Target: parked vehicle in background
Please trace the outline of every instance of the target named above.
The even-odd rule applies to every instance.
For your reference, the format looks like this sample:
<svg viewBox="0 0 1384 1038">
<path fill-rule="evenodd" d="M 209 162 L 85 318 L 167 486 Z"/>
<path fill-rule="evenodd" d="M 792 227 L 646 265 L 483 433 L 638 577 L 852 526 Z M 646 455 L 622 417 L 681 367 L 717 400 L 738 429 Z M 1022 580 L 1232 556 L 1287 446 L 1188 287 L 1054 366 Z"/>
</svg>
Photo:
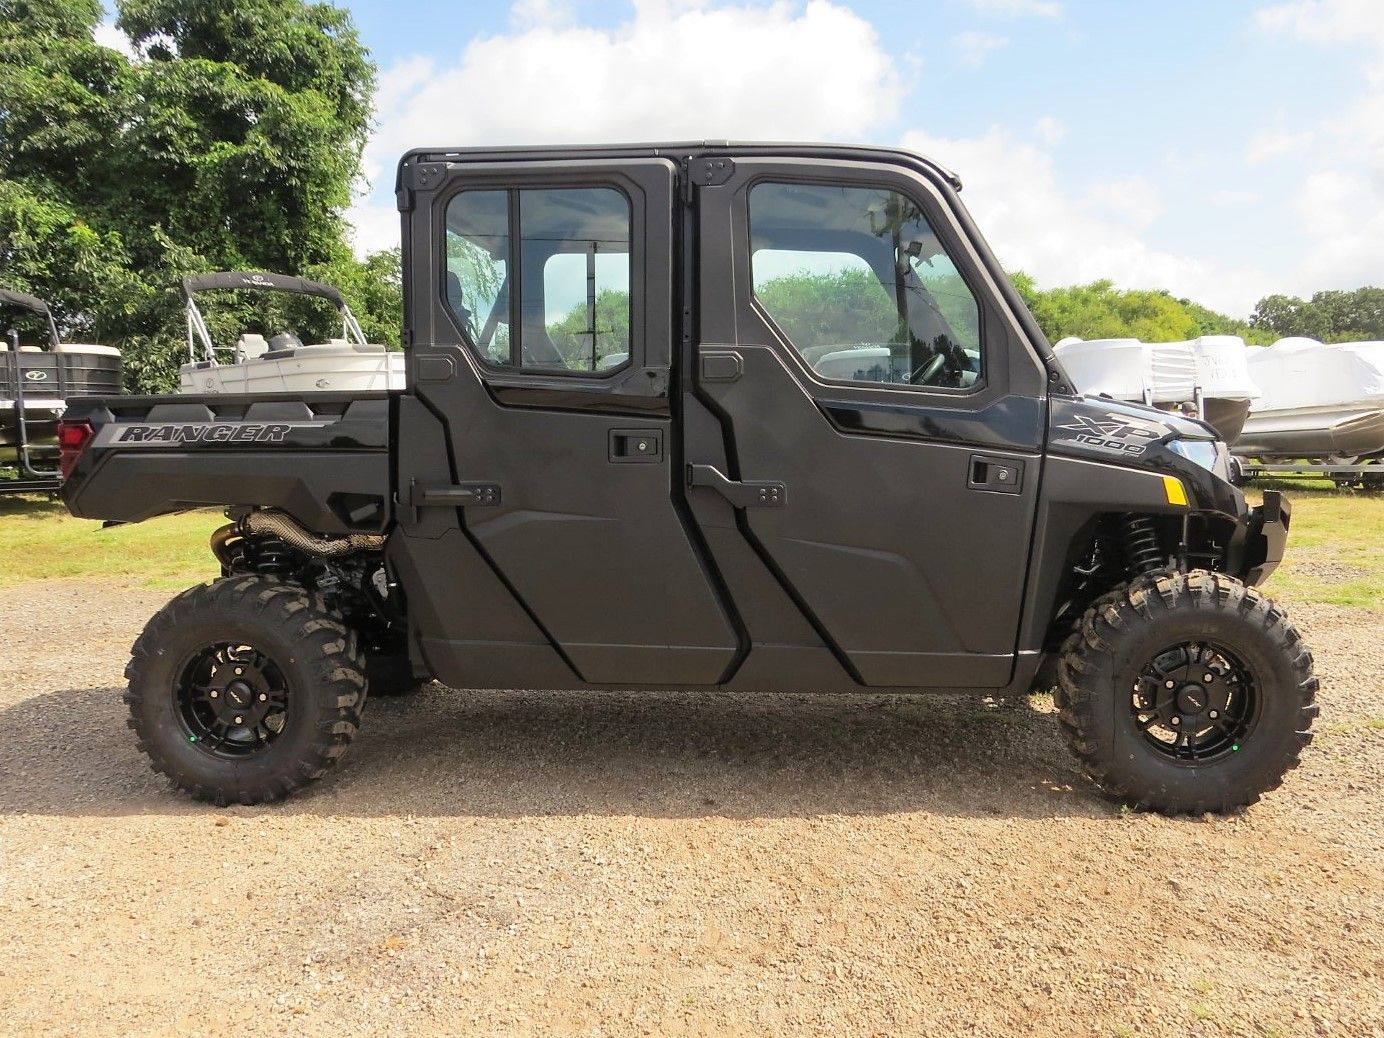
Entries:
<svg viewBox="0 0 1384 1038">
<path fill-rule="evenodd" d="M 1264 393 L 1234 446 L 1248 473 L 1296 473 L 1330 477 L 1338 486 L 1373 491 L 1384 490 L 1384 341 L 1326 344 L 1307 338 L 1284 338 L 1267 348 L 1255 350 L 1250 355 L 1251 372 Z"/>
<path fill-rule="evenodd" d="M 1054 350 L 1082 393 L 1102 395 L 1192 415 L 1209 423 L 1224 441 L 1235 442 L 1259 393 L 1248 369 L 1248 347 L 1239 336 L 1210 335 L 1187 341 L 1148 343 L 1137 339 L 1061 340 Z"/>
<path fill-rule="evenodd" d="M 63 343 L 47 303 L 32 295 L 0 288 L 0 310 L 24 313 L 41 326 L 42 343 L 24 342 L 18 329 L 6 322 L 0 335 L 0 451 L 11 454 L 19 478 L 0 480 L 0 493 L 52 490 L 58 487 L 57 452 L 57 422 L 69 399 L 84 395 L 110 396 L 121 391 L 121 362 L 119 350 L 103 345 Z"/>
<path fill-rule="evenodd" d="M 252 394 L 337 392 L 367 392 L 404 388 L 403 356 L 379 344 L 369 344 L 339 289 L 303 278 L 257 272 L 220 272 L 184 278 L 181 285 L 186 309 L 189 361 L 180 367 L 180 391 L 184 393 L 229 393 Z M 263 333 L 242 332 L 232 347 L 216 347 L 194 295 L 212 290 L 267 291 L 326 299 L 339 309 L 343 334 L 324 343 L 306 344 L 292 330 L 282 330 L 267 338 Z"/>
<path fill-rule="evenodd" d="M 1311 655 L 1281 609 L 1255 588 L 1280 562 L 1291 518 L 1287 500 L 1270 491 L 1256 509 L 1227 480 L 1228 449 L 1207 426 L 1176 414 L 1079 393 L 962 206 L 956 177 L 935 163 L 901 150 L 821 146 L 673 144 L 579 148 L 423 150 L 403 157 L 397 187 L 402 220 L 407 388 L 389 393 L 212 394 L 89 401 L 66 417 L 65 502 L 76 516 L 131 522 L 196 505 L 227 505 L 229 522 L 211 540 L 224 578 L 181 594 L 149 622 L 127 670 L 132 728 L 155 768 L 192 795 L 221 803 L 278 800 L 327 772 L 356 736 L 367 691 L 400 691 L 429 678 L 464 688 L 646 688 L 882 692 L 959 689 L 994 697 L 1053 687 L 1062 728 L 1087 775 L 1122 801 L 1173 813 L 1228 810 L 1254 801 L 1296 764 L 1317 711 Z"/>
</svg>

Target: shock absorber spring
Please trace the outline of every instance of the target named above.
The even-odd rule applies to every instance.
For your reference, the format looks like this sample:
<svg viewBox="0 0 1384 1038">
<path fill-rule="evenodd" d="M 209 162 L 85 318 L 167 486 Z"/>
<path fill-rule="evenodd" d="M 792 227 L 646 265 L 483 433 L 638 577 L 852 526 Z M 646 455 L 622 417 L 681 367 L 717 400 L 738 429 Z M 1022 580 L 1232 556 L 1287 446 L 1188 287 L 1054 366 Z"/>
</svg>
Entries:
<svg viewBox="0 0 1384 1038">
<path fill-rule="evenodd" d="M 1164 565 L 1156 524 L 1153 519 L 1147 516 L 1130 515 L 1125 517 L 1122 523 L 1122 536 L 1124 551 L 1132 575 L 1141 575 Z"/>
<path fill-rule="evenodd" d="M 288 548 L 282 541 L 272 537 L 244 538 L 240 543 L 236 569 L 242 572 L 252 572 L 267 576 L 275 576 L 286 577 L 292 572 L 294 560 Z"/>
</svg>

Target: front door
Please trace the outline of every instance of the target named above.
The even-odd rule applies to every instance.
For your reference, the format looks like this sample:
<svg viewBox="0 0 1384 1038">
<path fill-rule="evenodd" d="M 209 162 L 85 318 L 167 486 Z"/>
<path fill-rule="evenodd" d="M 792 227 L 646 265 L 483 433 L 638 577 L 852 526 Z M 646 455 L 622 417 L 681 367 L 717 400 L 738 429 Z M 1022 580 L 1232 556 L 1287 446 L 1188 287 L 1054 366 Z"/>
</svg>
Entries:
<svg viewBox="0 0 1384 1038">
<path fill-rule="evenodd" d="M 837 668 L 849 681 L 870 686 L 1003 686 L 1012 672 L 1040 471 L 1045 413 L 1043 372 L 951 209 L 947 188 L 918 170 L 886 163 L 820 161 L 730 153 L 697 166 L 698 318 L 697 342 L 687 359 L 685 397 L 688 498 L 719 568 L 725 572 L 751 645 L 741 677 L 775 671 L 826 674 Z M 735 581 L 756 564 L 771 578 L 737 591 Z M 791 601 L 804 622 L 786 622 L 782 603 Z"/>
</svg>

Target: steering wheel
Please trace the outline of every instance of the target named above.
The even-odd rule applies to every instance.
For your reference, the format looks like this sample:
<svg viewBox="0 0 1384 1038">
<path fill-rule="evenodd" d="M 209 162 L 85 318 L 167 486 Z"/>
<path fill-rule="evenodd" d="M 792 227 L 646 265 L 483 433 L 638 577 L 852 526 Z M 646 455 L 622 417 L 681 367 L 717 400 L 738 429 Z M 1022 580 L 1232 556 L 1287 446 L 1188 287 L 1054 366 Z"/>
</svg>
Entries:
<svg viewBox="0 0 1384 1038">
<path fill-rule="evenodd" d="M 969 359 L 960 345 L 947 336 L 942 344 L 931 358 L 912 373 L 907 381 L 916 385 L 925 385 L 932 384 L 932 380 L 946 368 L 958 375 L 969 369 Z"/>
<path fill-rule="evenodd" d="M 931 359 L 917 369 L 909 376 L 908 383 L 916 385 L 925 385 L 930 384 L 932 379 L 941 371 L 948 359 L 947 354 L 942 350 L 938 350 Z"/>
</svg>

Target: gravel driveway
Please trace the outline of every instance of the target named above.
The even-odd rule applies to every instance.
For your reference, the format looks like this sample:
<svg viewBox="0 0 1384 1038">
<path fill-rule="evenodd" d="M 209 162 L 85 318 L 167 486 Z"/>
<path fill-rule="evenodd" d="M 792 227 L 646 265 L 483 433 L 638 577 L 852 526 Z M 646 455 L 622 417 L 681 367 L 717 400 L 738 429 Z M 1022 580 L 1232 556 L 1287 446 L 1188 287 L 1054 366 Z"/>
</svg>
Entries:
<svg viewBox="0 0 1384 1038">
<path fill-rule="evenodd" d="M 372 700 L 362 733 L 338 773 L 285 807 L 215 810 L 174 795 L 134 751 L 119 699 L 120 673 L 133 636 L 166 594 L 55 581 L 4 590 L 0 623 L 0 1033 L 31 1035 L 295 1034 L 870 1035 L 1384 1035 L 1384 614 L 1311 605 L 1291 610 L 1316 651 L 1322 684 L 1319 737 L 1285 787 L 1239 817 L 1176 821 L 1122 812 L 1098 797 L 1078 775 L 1042 702 L 986 704 L 975 699 L 462 692 L 434 688 L 409 701 Z"/>
</svg>

